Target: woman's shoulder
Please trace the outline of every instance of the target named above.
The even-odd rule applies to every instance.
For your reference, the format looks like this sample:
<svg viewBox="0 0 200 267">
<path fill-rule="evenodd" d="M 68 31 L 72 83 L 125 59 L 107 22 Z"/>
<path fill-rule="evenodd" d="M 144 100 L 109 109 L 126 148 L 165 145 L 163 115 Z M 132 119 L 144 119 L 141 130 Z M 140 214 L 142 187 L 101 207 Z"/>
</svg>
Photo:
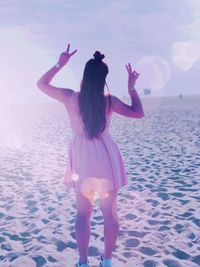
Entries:
<svg viewBox="0 0 200 267">
<path fill-rule="evenodd" d="M 111 94 L 105 94 L 104 96 L 106 97 L 106 101 L 109 102 L 110 100 L 111 104 L 113 104 L 116 98 L 117 97 Z"/>
<path fill-rule="evenodd" d="M 109 98 L 112 98 L 112 95 L 107 93 L 105 93 L 104 96 L 108 102 Z"/>
<path fill-rule="evenodd" d="M 73 94 L 75 95 L 77 95 L 81 92 L 79 91 L 75 91 L 74 89 Z"/>
<path fill-rule="evenodd" d="M 78 98 L 80 91 L 76 91 L 74 90 L 72 94 L 73 99 L 74 98 Z"/>
<path fill-rule="evenodd" d="M 74 107 L 77 97 L 79 92 L 74 90 L 71 91 L 70 99 L 68 103 L 67 108 L 69 109 L 73 107 Z"/>
</svg>

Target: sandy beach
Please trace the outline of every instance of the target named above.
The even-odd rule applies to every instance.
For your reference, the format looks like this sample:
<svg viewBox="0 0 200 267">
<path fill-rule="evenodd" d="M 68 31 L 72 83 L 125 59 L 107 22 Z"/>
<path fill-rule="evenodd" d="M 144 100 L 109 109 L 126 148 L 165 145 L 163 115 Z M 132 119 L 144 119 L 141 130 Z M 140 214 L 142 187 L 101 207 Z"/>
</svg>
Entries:
<svg viewBox="0 0 200 267">
<path fill-rule="evenodd" d="M 129 181 L 128 185 L 119 191 L 118 206 L 118 211 L 120 223 L 120 232 L 113 258 L 113 267 L 195 267 L 200 266 L 200 110 L 199 106 L 200 96 L 184 96 L 182 100 L 177 97 L 153 98 L 142 98 L 146 118 L 140 119 L 130 119 L 114 113 L 111 123 L 110 132 L 117 143 L 124 158 Z M 74 191 L 66 189 L 63 179 L 67 158 L 68 143 L 72 134 L 69 124 L 68 116 L 62 103 L 56 102 L 47 104 L 36 104 L 4 106 L 0 108 L 0 120 L 1 124 L 0 141 L 0 267 L 73 267 L 78 257 L 74 232 L 75 210 Z M 91 237 L 89 251 L 89 260 L 92 267 L 98 267 L 99 257 L 103 250 L 103 219 L 96 199 L 91 224 Z"/>
</svg>

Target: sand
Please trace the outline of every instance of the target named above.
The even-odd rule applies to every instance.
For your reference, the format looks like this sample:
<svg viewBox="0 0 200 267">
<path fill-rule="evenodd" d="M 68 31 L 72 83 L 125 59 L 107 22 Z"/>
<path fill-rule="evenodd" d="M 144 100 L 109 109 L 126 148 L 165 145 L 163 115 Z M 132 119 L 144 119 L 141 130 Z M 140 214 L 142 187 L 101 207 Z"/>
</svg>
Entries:
<svg viewBox="0 0 200 267">
<path fill-rule="evenodd" d="M 114 139 L 118 144 L 124 158 L 129 180 L 128 185 L 119 191 L 118 208 L 120 231 L 116 248 L 113 254 L 113 267 L 131 267 L 135 266 L 154 267 L 195 267 L 200 266 L 200 110 L 199 106 L 200 97 L 188 97 L 181 100 L 177 97 L 161 98 L 142 98 L 146 115 L 144 119 L 130 119 L 114 114 L 112 118 L 110 131 Z M 0 137 L 0 267 L 41 267 L 65 267 L 73 266 L 78 257 L 74 232 L 75 210 L 75 203 L 74 192 L 63 185 L 63 176 L 67 159 L 68 142 L 72 134 L 69 124 L 68 116 L 62 104 L 57 102 L 50 104 L 37 104 L 5 106 L 1 106 L 0 115 L 1 128 Z M 92 266 L 98 266 L 99 256 L 103 250 L 103 219 L 96 199 L 91 224 L 91 237 L 89 251 L 89 260 Z"/>
</svg>

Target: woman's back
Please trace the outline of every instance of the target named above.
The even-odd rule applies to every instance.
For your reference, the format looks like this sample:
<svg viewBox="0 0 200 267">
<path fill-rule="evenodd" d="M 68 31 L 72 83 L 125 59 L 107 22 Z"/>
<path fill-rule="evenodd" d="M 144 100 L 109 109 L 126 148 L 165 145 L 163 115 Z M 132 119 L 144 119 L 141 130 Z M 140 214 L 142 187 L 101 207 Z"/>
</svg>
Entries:
<svg viewBox="0 0 200 267">
<path fill-rule="evenodd" d="M 84 125 L 79 112 L 79 104 L 78 100 L 79 94 L 81 92 L 75 91 L 72 94 L 70 102 L 71 103 L 67 106 L 66 106 L 69 116 L 71 126 L 75 134 L 77 132 L 80 133 L 84 133 Z M 112 109 L 110 108 L 109 110 L 109 97 L 105 95 L 106 103 L 106 122 L 105 129 L 102 133 L 105 131 L 108 131 L 109 126 L 112 113 Z"/>
</svg>

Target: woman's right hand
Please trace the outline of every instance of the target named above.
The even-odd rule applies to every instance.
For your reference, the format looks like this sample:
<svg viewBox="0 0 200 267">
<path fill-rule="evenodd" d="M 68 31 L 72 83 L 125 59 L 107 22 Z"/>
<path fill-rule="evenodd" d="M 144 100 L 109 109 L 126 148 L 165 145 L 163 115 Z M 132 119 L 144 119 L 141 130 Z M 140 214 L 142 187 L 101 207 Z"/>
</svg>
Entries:
<svg viewBox="0 0 200 267">
<path fill-rule="evenodd" d="M 67 49 L 65 52 L 61 53 L 60 58 L 59 56 L 58 64 L 62 67 L 67 64 L 67 63 L 73 54 L 74 55 L 77 51 L 77 49 L 70 53 L 69 54 L 70 44 L 68 44 Z"/>
<path fill-rule="evenodd" d="M 135 71 L 136 70 L 132 71 L 132 68 L 129 62 L 127 66 L 126 64 L 126 68 L 128 73 L 128 90 L 130 93 L 131 89 L 133 89 L 135 86 L 136 80 L 137 80 L 140 74 Z"/>
</svg>

